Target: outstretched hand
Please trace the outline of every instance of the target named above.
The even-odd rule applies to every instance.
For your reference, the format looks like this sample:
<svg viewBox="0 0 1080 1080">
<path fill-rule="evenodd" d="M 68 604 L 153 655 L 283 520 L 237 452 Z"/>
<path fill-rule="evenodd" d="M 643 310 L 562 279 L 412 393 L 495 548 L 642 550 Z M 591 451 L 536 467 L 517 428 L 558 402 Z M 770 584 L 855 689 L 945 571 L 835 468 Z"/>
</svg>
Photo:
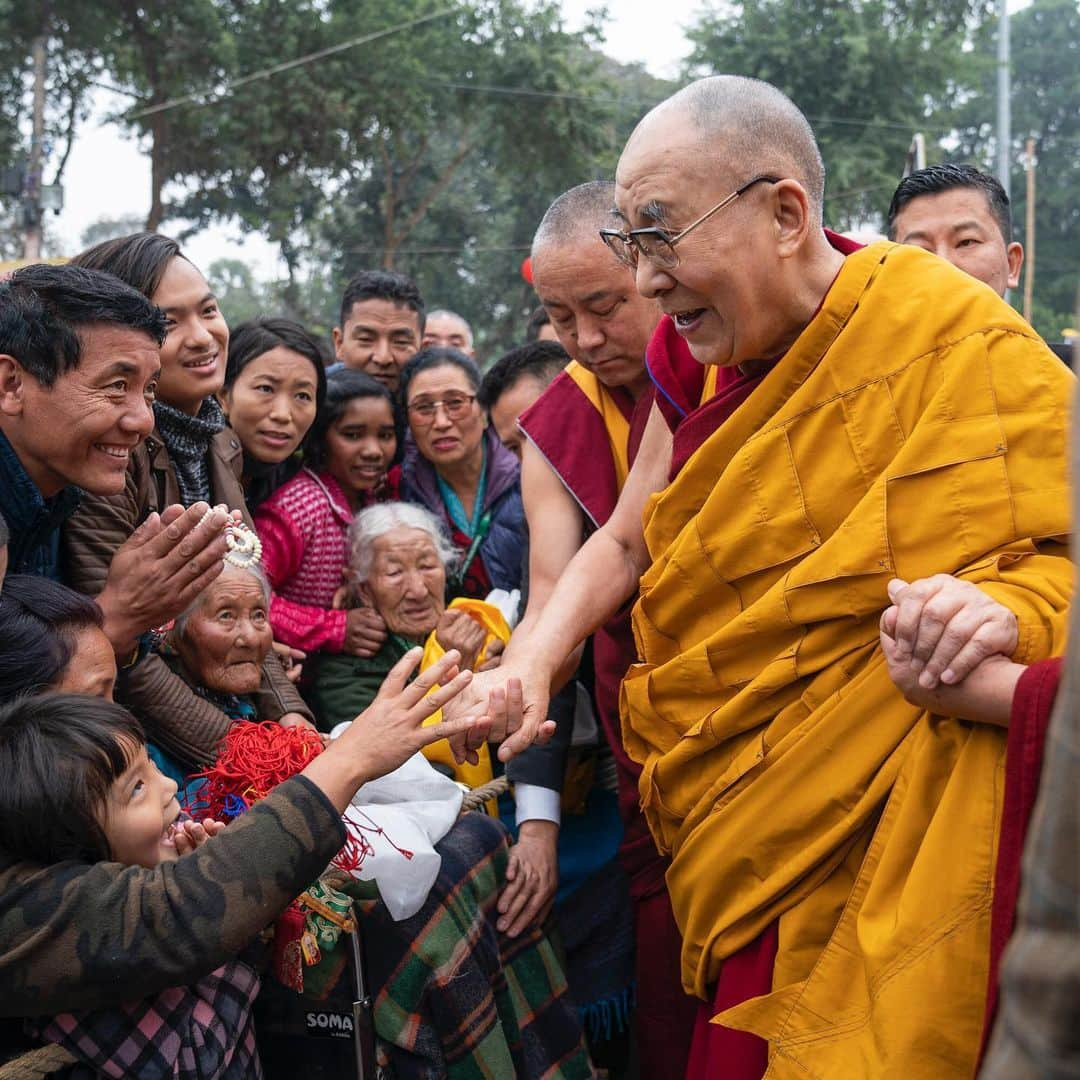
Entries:
<svg viewBox="0 0 1080 1080">
<path fill-rule="evenodd" d="M 894 664 L 908 665 L 910 677 L 923 689 L 932 690 L 942 683 L 947 686 L 959 683 L 984 660 L 995 655 L 1011 656 L 1018 644 L 1018 627 L 1015 615 L 976 586 L 946 574 L 941 574 L 909 583 L 896 578 L 888 584 L 888 593 L 892 604 L 881 618 L 881 633 L 895 644 L 891 652 Z"/>
<path fill-rule="evenodd" d="M 222 572 L 227 547 L 224 532 L 227 525 L 240 519 L 238 513 L 220 508 L 211 509 L 204 501 L 185 509 L 178 505 L 168 507 L 160 514 L 152 513 L 115 552 L 98 603 L 105 615 L 104 629 L 117 655 L 123 657 L 132 651 L 140 635 L 175 618 Z"/>
<path fill-rule="evenodd" d="M 423 726 L 425 720 L 454 699 L 468 687 L 473 677 L 471 672 L 458 670 L 460 655 L 452 650 L 411 682 L 410 678 L 422 658 L 422 649 L 411 649 L 391 670 L 372 704 L 359 715 L 337 742 L 352 746 L 363 755 L 368 780 L 390 773 L 424 747 L 442 739 L 466 736 L 484 741 L 490 729 L 490 721 L 481 710 L 466 711 L 454 718 L 448 718 L 445 711 L 441 723 Z"/>
<path fill-rule="evenodd" d="M 465 693 L 446 710 L 443 715 L 457 716 L 472 710 L 484 710 L 490 722 L 490 730 L 482 737 L 475 729 L 450 738 L 450 744 L 456 761 L 476 763 L 478 750 L 483 741 L 501 742 L 497 756 L 505 763 L 534 743 L 545 744 L 556 731 L 556 724 L 546 719 L 549 699 L 549 681 L 534 675 L 531 671 L 504 665 L 494 670 L 477 674 Z"/>
</svg>

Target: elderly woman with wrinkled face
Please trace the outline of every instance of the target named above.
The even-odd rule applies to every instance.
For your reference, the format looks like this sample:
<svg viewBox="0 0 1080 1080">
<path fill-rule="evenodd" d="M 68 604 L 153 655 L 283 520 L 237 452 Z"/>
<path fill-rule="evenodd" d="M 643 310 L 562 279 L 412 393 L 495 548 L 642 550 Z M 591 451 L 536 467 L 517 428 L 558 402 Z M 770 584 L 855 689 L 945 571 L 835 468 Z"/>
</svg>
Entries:
<svg viewBox="0 0 1080 1080">
<path fill-rule="evenodd" d="M 202 592 L 175 624 L 167 639 L 166 658 L 172 668 L 194 691 L 232 719 L 260 720 L 252 697 L 261 687 L 264 663 L 274 643 L 269 621 L 270 585 L 258 565 L 240 567 L 227 563 L 222 574 Z"/>
<path fill-rule="evenodd" d="M 360 511 L 348 533 L 349 567 L 357 597 L 381 616 L 389 633 L 380 651 L 370 658 L 342 655 L 322 656 L 310 695 L 321 727 L 327 729 L 344 720 L 351 719 L 369 705 L 390 668 L 413 647 L 424 644 L 433 631 L 443 650 L 457 649 L 462 655 L 461 668 L 477 668 L 488 636 L 483 626 L 464 611 L 446 609 L 447 574 L 456 567 L 461 558 L 436 516 L 421 506 L 405 503 L 385 503 Z M 492 664 L 501 649 L 497 646 L 486 649 Z"/>
</svg>

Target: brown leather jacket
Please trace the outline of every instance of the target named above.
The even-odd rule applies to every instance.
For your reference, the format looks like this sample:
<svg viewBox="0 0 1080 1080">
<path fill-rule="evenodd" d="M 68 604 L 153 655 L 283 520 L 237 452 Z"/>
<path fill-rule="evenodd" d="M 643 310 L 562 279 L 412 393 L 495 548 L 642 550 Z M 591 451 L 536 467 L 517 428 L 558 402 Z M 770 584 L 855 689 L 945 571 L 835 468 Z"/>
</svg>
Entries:
<svg viewBox="0 0 1080 1080">
<path fill-rule="evenodd" d="M 114 552 L 149 514 L 180 501 L 175 473 L 163 442 L 156 430 L 132 452 L 124 492 L 114 496 L 85 496 L 77 512 L 67 521 L 62 538 L 65 580 L 78 590 L 94 596 L 102 590 Z M 120 672 L 116 697 L 143 719 L 150 739 L 187 764 L 203 765 L 213 762 L 217 746 L 232 722 L 225 714 L 197 695 L 169 669 L 160 656 L 151 653 L 133 667 Z M 208 462 L 212 505 L 222 503 L 239 510 L 251 525 L 241 484 L 242 448 L 236 435 L 227 428 L 213 439 Z M 271 653 L 264 664 L 262 686 L 254 701 L 260 718 L 271 720 L 294 711 L 312 720 L 312 714 L 285 674 L 275 654 Z"/>
</svg>

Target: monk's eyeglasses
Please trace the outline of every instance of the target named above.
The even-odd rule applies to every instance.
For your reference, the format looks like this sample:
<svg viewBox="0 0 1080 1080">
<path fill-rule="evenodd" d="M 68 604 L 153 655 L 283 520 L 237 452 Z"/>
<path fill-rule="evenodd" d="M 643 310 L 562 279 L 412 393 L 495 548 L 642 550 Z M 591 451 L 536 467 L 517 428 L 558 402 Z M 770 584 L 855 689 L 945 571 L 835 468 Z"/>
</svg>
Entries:
<svg viewBox="0 0 1080 1080">
<path fill-rule="evenodd" d="M 643 256 L 657 267 L 667 270 L 675 268 L 679 263 L 679 256 L 675 249 L 677 244 L 695 229 L 741 196 L 756 184 L 764 182 L 774 184 L 780 182 L 781 178 L 769 175 L 758 175 L 726 197 L 676 235 L 661 227 L 649 227 L 630 230 L 626 232 L 614 229 L 600 229 L 600 237 L 620 262 L 631 268 L 637 268 L 639 256 Z"/>
</svg>

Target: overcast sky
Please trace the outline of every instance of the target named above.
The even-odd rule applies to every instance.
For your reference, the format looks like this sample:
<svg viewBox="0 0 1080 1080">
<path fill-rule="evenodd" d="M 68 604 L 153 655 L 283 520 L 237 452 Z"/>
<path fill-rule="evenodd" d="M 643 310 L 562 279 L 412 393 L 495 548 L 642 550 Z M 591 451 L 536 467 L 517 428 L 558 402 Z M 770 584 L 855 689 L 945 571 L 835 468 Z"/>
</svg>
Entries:
<svg viewBox="0 0 1080 1080">
<path fill-rule="evenodd" d="M 98 220 L 126 215 L 145 216 L 149 206 L 149 159 L 143 154 L 138 143 L 104 121 L 104 115 L 127 102 L 102 91 L 96 113 L 82 126 L 64 176 L 65 208 L 51 223 L 51 231 L 68 253 L 78 250 L 83 229 Z M 605 27 L 607 53 L 623 62 L 642 61 L 657 76 L 673 76 L 688 47 L 683 30 L 702 9 L 718 5 L 699 0 L 608 0 L 609 15 Z M 277 249 L 256 235 L 243 240 L 236 228 L 214 227 L 191 239 L 184 247 L 198 265 L 205 267 L 219 257 L 240 257 L 249 261 L 263 278 L 277 275 Z M 561 0 L 569 27 L 579 28 L 588 9 L 598 6 L 595 0 Z M 1010 0 L 1010 10 L 1026 6 L 1027 0 Z"/>
<path fill-rule="evenodd" d="M 60 215 L 50 220 L 50 229 L 68 254 L 77 250 L 85 227 L 101 219 L 132 215 L 144 216 L 149 208 L 150 163 L 137 142 L 103 120 L 105 114 L 125 104 L 125 100 L 102 91 L 95 114 L 82 126 L 64 175 L 65 206 Z M 656 75 L 673 75 L 687 48 L 682 28 L 701 7 L 701 0 L 665 0 L 663 25 L 657 25 L 655 0 L 610 0 L 606 50 L 621 61 L 644 61 Z M 219 257 L 242 257 L 252 262 L 261 276 L 274 276 L 276 269 L 276 248 L 255 235 L 242 242 L 238 229 L 217 227 L 206 230 L 184 245 L 196 263 L 205 267 Z M 597 6 L 594 0 L 563 0 L 562 5 L 571 28 L 579 28 L 588 8 Z"/>
</svg>

